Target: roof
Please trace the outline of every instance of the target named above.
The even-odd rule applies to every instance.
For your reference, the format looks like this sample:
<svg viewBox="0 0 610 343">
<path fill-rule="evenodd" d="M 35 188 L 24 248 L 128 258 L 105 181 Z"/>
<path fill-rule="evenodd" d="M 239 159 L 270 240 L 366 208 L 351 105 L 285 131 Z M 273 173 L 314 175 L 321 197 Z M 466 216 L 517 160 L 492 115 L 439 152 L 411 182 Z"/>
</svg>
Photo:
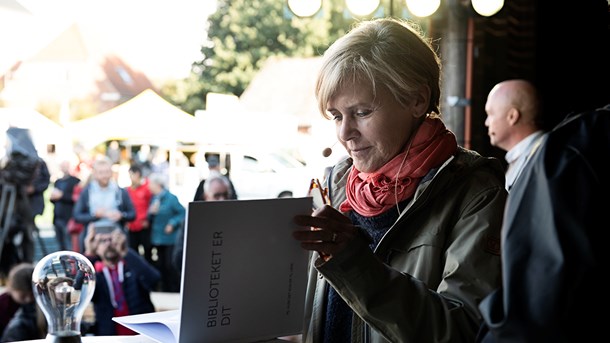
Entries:
<svg viewBox="0 0 610 343">
<path fill-rule="evenodd" d="M 93 112 L 102 112 L 118 105 L 147 89 L 154 89 L 152 82 L 141 72 L 133 69 L 119 56 L 103 46 L 92 32 L 84 31 L 79 24 L 73 23 L 45 46 L 13 66 L 8 73 L 4 75 L 4 89 L 0 89 L 0 97 L 7 106 L 38 108 L 55 104 L 62 104 L 66 102 L 79 102 L 96 100 Z M 67 119 L 79 119 L 73 117 Z"/>
</svg>

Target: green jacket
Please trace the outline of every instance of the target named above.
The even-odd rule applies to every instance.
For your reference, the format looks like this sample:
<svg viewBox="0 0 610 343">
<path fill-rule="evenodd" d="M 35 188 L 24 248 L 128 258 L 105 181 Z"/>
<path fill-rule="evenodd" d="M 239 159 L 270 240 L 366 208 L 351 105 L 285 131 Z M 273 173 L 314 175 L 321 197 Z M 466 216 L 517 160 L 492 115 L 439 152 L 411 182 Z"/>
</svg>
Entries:
<svg viewBox="0 0 610 343">
<path fill-rule="evenodd" d="M 312 257 L 306 303 L 303 342 L 321 342 L 326 289 L 331 283 L 355 312 L 352 327 L 352 342 L 472 342 L 482 322 L 477 306 L 484 297 L 501 284 L 500 232 L 507 192 L 504 187 L 504 171 L 498 159 L 482 157 L 475 152 L 459 148 L 458 153 L 443 164 L 434 175 L 427 175 L 420 184 L 414 196 L 402 214 L 372 252 L 363 241 L 355 240 L 343 252 L 324 263 L 315 252 Z M 339 162 L 332 170 L 330 192 L 333 204 L 337 207 L 345 198 L 345 185 L 352 160 L 348 158 Z"/>
</svg>

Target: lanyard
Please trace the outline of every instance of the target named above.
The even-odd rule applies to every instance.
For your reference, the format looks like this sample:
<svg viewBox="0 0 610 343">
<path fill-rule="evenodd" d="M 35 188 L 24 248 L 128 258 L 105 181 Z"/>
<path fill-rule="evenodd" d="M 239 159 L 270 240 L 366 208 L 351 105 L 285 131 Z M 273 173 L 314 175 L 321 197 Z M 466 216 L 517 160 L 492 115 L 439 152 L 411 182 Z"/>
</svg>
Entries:
<svg viewBox="0 0 610 343">
<path fill-rule="evenodd" d="M 103 272 L 107 283 L 111 301 L 114 308 L 119 308 L 119 304 L 117 302 L 115 298 L 115 283 L 110 274 L 109 268 L 106 266 L 103 267 Z M 119 261 L 117 266 L 118 280 L 117 287 L 120 287 L 124 280 L 124 265 L 123 261 Z M 121 299 L 121 307 L 123 300 L 122 288 L 117 290 Z"/>
</svg>

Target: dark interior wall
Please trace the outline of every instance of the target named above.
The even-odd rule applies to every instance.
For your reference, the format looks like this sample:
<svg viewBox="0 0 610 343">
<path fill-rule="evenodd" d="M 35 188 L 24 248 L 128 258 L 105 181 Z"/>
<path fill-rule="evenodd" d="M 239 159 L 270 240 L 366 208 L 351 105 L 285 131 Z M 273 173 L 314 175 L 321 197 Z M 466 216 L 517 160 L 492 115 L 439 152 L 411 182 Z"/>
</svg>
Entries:
<svg viewBox="0 0 610 343">
<path fill-rule="evenodd" d="M 546 128 L 550 128 L 572 111 L 580 111 L 610 103 L 610 34 L 608 0 L 594 0 L 578 1 L 513 0 L 506 1 L 503 9 L 491 18 L 474 17 L 475 24 L 471 107 L 472 115 L 471 136 L 472 148 L 487 156 L 504 157 L 504 151 L 490 146 L 484 121 L 486 116 L 484 109 L 487 94 L 496 83 L 507 79 L 524 78 L 533 81 L 540 90 L 544 100 L 544 117 Z"/>
<path fill-rule="evenodd" d="M 487 130 L 484 124 L 486 116 L 484 109 L 488 93 L 495 84 L 507 79 L 519 78 L 535 80 L 536 28 L 535 2 L 527 0 L 506 1 L 502 10 L 497 14 L 488 18 L 474 15 L 475 26 L 474 45 L 475 52 L 473 56 L 474 61 L 471 106 L 472 104 L 472 119 L 471 136 L 472 148 L 487 156 L 503 157 L 505 152 L 490 145 Z"/>
<path fill-rule="evenodd" d="M 547 124 L 554 125 L 572 111 L 581 111 L 602 106 L 610 102 L 610 31 L 609 20 L 610 14 L 607 0 L 563 1 L 553 2 L 553 6 L 539 0 L 536 16 L 537 23 L 536 76 L 536 84 L 541 91 L 545 107 L 544 111 Z"/>
</svg>

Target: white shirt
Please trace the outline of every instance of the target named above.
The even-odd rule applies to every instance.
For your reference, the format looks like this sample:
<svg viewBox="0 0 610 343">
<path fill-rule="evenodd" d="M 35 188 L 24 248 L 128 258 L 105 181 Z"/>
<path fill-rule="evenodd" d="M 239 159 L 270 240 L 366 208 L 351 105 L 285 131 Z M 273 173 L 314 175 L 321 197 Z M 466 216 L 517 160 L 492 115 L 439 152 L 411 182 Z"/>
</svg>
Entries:
<svg viewBox="0 0 610 343">
<path fill-rule="evenodd" d="M 543 135 L 543 131 L 539 130 L 531 134 L 517 144 L 505 154 L 505 159 L 508 163 L 508 168 L 505 175 L 506 179 L 505 187 L 508 191 L 517 179 L 524 167 L 532 149 L 535 145 L 539 137 Z"/>
</svg>

